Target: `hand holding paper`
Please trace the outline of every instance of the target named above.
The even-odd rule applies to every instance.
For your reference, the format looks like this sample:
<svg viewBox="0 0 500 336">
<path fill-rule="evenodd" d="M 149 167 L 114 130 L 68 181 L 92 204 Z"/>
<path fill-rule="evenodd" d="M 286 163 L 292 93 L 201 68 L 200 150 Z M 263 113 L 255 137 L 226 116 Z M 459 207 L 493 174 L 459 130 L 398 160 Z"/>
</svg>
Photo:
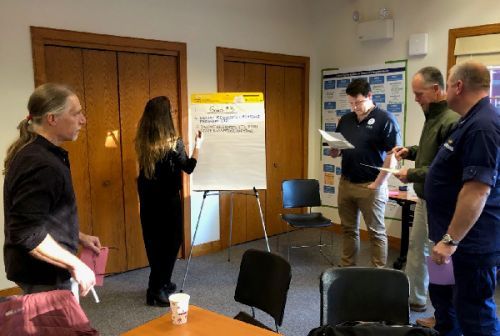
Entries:
<svg viewBox="0 0 500 336">
<path fill-rule="evenodd" d="M 80 257 L 81 260 L 94 272 L 96 280 L 96 286 L 102 286 L 104 277 L 107 260 L 109 251 L 109 247 L 102 247 L 99 254 L 95 254 L 90 248 L 84 247 L 81 252 Z"/>
<path fill-rule="evenodd" d="M 381 171 L 383 171 L 394 174 L 398 174 L 399 173 L 399 169 L 395 168 L 390 168 L 378 167 L 365 164 L 361 163 L 360 163 L 361 165 L 375 169 L 377 169 Z"/>
<path fill-rule="evenodd" d="M 451 285 L 455 284 L 452 259 L 450 259 L 446 262 L 440 265 L 437 264 L 433 261 L 431 256 L 427 256 L 427 262 L 429 277 L 429 282 L 433 284 L 444 285 Z"/>
<path fill-rule="evenodd" d="M 334 136 L 320 129 L 319 130 L 319 131 L 323 138 L 329 145 L 331 147 L 335 149 L 351 149 L 355 148 L 351 143 L 344 138 L 342 134 L 336 132 Z"/>
</svg>

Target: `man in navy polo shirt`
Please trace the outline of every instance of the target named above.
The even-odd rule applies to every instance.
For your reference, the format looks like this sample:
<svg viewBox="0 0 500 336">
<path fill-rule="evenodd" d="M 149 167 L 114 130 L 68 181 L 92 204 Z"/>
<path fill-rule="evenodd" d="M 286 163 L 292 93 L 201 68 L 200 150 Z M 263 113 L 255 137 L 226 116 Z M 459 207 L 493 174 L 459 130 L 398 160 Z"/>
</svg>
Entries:
<svg viewBox="0 0 500 336">
<path fill-rule="evenodd" d="M 425 194 L 428 206 L 429 224 L 429 236 L 436 244 L 432 251 L 432 258 L 438 265 L 453 260 L 455 284 L 446 290 L 446 286 L 429 288 L 431 299 L 434 306 L 437 323 L 435 327 L 442 335 L 500 335 L 500 323 L 496 314 L 496 305 L 494 299 L 497 266 L 500 262 L 500 180 L 499 176 L 500 156 L 500 113 L 489 103 L 490 75 L 488 70 L 484 65 L 474 62 L 466 62 L 452 67 L 447 83 L 447 99 L 449 107 L 461 115 L 458 126 L 439 150 L 429 170 L 425 183 Z"/>
<path fill-rule="evenodd" d="M 345 115 L 340 119 L 336 132 L 339 132 L 356 148 L 341 150 L 331 148 L 330 155 L 334 157 L 342 156 L 342 175 L 339 184 L 338 204 L 343 234 L 343 248 L 341 262 L 341 266 L 352 266 L 356 265 L 359 248 L 359 213 L 362 213 L 369 232 L 372 256 L 371 260 L 374 267 L 384 267 L 387 260 L 387 238 L 384 220 L 385 207 L 388 199 L 387 181 L 389 173 L 364 166 L 363 164 L 379 167 L 393 167 L 396 162 L 393 154 L 387 155 L 393 148 L 401 144 L 399 127 L 394 117 L 373 104 L 370 84 L 364 79 L 355 79 L 348 86 L 346 90 L 347 96 L 352 112 Z"/>
</svg>

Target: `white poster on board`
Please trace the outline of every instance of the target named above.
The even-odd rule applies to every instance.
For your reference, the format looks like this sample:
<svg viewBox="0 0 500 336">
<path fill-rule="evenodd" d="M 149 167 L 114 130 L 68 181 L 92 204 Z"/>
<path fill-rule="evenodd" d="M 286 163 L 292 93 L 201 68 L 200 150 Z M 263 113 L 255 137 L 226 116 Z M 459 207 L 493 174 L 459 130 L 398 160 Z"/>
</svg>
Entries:
<svg viewBox="0 0 500 336">
<path fill-rule="evenodd" d="M 322 130 L 333 134 L 341 117 L 351 111 L 345 91 L 350 82 L 354 79 L 361 78 L 367 79 L 371 86 L 373 102 L 379 107 L 393 114 L 400 127 L 403 139 L 406 98 L 406 62 L 401 62 L 347 69 L 323 70 L 322 75 Z M 329 155 L 329 145 L 322 142 L 321 182 L 321 196 L 323 204 L 337 207 L 338 184 L 341 174 L 341 158 L 332 159 Z"/>
<path fill-rule="evenodd" d="M 254 188 L 261 189 L 266 189 L 265 122 L 264 100 L 262 93 L 248 92 L 196 94 L 191 95 L 191 113 L 193 130 L 200 130 L 203 135 L 203 143 L 199 155 L 196 169 L 193 174 L 192 185 L 193 190 L 245 190 Z"/>
</svg>

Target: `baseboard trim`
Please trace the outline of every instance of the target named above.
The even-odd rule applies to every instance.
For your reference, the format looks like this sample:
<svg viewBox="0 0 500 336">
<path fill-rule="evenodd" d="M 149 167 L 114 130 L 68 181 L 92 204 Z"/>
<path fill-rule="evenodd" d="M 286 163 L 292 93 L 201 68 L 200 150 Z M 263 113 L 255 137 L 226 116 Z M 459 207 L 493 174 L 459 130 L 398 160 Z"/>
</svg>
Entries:
<svg viewBox="0 0 500 336">
<path fill-rule="evenodd" d="M 216 240 L 218 241 L 214 241 L 193 246 L 193 256 L 199 256 L 208 254 L 220 251 L 222 249 L 220 240 Z"/>
<path fill-rule="evenodd" d="M 217 252 L 223 250 L 222 245 L 220 240 L 215 241 L 193 246 L 193 256 L 199 256 Z M 388 236 L 388 246 L 393 249 L 400 251 L 401 239 L 396 237 Z M 364 241 L 369 241 L 369 236 L 368 231 L 360 228 L 360 239 Z M 328 230 L 330 230 L 338 234 L 342 234 L 342 230 L 340 224 L 335 224 Z"/>
<path fill-rule="evenodd" d="M 22 294 L 22 290 L 18 287 L 11 287 L 13 288 L 9 288 L 0 290 L 0 297 L 5 297 L 13 295 L 18 295 Z"/>
</svg>

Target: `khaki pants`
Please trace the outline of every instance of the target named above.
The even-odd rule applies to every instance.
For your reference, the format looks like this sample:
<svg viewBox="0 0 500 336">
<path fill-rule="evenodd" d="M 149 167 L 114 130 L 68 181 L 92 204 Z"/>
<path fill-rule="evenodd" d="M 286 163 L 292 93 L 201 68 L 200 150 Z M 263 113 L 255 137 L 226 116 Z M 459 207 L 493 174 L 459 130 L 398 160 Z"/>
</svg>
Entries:
<svg viewBox="0 0 500 336">
<path fill-rule="evenodd" d="M 427 300 L 427 291 L 429 279 L 427 267 L 426 258 L 429 254 L 429 250 L 431 245 L 428 236 L 428 226 L 426 202 L 423 199 L 419 198 L 414 211 L 413 225 L 409 235 L 409 244 L 405 272 L 409 278 L 410 288 L 410 298 L 409 302 L 412 304 L 425 305 Z"/>
<path fill-rule="evenodd" d="M 385 208 L 388 198 L 388 191 L 386 183 L 375 191 L 366 187 L 371 183 L 352 183 L 342 177 L 339 184 L 338 207 L 343 233 L 342 243 L 343 247 L 341 261 L 341 266 L 352 266 L 356 265 L 359 248 L 359 216 L 361 212 L 367 226 L 371 245 L 371 260 L 374 267 L 384 267 L 387 260 L 387 236 L 384 221 Z"/>
</svg>

